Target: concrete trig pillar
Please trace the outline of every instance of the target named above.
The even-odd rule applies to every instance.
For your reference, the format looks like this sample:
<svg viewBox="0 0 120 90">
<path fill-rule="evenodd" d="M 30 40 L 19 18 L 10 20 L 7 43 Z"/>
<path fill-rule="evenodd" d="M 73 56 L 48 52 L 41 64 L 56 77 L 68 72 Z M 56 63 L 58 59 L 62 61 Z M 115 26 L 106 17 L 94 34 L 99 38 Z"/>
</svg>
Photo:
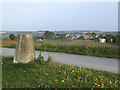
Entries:
<svg viewBox="0 0 120 90">
<path fill-rule="evenodd" d="M 35 51 L 33 39 L 32 34 L 18 34 L 18 36 L 15 50 L 14 58 L 13 63 L 18 63 L 19 62 L 23 63 L 27 63 L 35 59 Z"/>
</svg>

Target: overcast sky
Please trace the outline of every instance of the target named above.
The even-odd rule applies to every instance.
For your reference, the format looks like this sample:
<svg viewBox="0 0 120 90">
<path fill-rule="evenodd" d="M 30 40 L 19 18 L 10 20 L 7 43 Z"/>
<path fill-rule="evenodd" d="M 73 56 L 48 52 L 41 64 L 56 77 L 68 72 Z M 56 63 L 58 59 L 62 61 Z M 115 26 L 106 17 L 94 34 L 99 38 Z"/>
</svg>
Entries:
<svg viewBox="0 0 120 90">
<path fill-rule="evenodd" d="M 75 3 L 69 2 L 35 2 L 37 3 L 33 2 L 29 3 L 30 2 L 16 2 L 12 2 L 10 3 L 3 3 L 2 6 L 2 29 L 3 31 L 14 30 L 24 30 L 28 31 L 33 30 L 50 30 L 54 31 L 69 30 L 101 30 L 103 31 L 108 30 L 112 30 L 117 31 L 118 29 L 118 3 L 116 2 L 73 2 Z"/>
</svg>

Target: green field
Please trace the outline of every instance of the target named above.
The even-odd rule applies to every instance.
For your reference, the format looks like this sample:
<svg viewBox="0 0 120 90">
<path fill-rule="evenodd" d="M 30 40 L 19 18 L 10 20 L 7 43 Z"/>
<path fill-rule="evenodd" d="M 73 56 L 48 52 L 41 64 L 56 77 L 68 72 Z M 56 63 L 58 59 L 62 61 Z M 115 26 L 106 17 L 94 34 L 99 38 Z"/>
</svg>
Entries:
<svg viewBox="0 0 120 90">
<path fill-rule="evenodd" d="M 120 46 L 119 47 L 116 45 L 106 44 L 108 43 L 103 44 L 98 42 L 87 40 L 63 40 L 57 39 L 59 40 L 47 40 L 39 41 L 35 40 L 34 43 L 35 41 L 34 45 L 35 43 L 35 49 L 38 50 L 43 51 L 58 52 L 73 54 L 83 55 L 94 56 L 101 57 L 114 58 L 120 58 L 120 57 L 118 57 L 118 52 L 119 54 L 118 48 L 119 50 Z M 7 40 L 5 41 L 5 40 L 2 42 L 11 42 L 9 41 L 13 42 L 14 43 L 10 44 L 3 45 L 3 47 L 14 48 L 15 48 L 16 43 L 15 42 L 16 41 L 11 41 L 12 40 L 7 41 Z"/>
<path fill-rule="evenodd" d="M 95 70 L 86 68 L 76 67 L 71 66 L 57 63 L 53 62 L 52 62 L 51 58 L 47 63 L 41 63 L 40 59 L 38 60 L 33 61 L 27 64 L 20 64 L 22 63 L 13 64 L 13 57 L 2 57 L 2 84 L 3 88 L 118 88 L 118 74 Z"/>
</svg>

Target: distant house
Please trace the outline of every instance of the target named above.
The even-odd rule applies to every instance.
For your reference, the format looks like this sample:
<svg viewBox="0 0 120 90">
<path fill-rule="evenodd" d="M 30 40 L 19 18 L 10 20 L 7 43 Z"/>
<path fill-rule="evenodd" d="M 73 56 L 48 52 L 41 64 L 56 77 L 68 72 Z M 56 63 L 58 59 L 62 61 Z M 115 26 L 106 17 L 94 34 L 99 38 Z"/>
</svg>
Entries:
<svg viewBox="0 0 120 90">
<path fill-rule="evenodd" d="M 113 38 L 111 38 L 110 40 L 111 44 L 113 42 Z"/>
<path fill-rule="evenodd" d="M 64 33 L 66 34 L 60 34 L 59 37 L 61 39 L 68 39 L 66 38 L 70 36 L 71 35 Z"/>
<path fill-rule="evenodd" d="M 78 39 L 81 35 L 80 34 L 76 34 L 76 35 Z"/>
<path fill-rule="evenodd" d="M 99 42 L 104 43 L 106 43 L 106 39 L 102 38 L 99 38 Z"/>
<path fill-rule="evenodd" d="M 67 39 L 73 40 L 77 39 L 77 36 L 75 35 L 71 35 L 73 36 L 67 36 Z"/>
<path fill-rule="evenodd" d="M 92 36 L 90 35 L 82 35 L 77 39 L 86 40 L 92 39 Z"/>
<path fill-rule="evenodd" d="M 100 35 L 95 35 L 96 38 L 100 37 L 98 36 Z"/>
<path fill-rule="evenodd" d="M 94 40 L 98 39 L 99 37 L 99 35 L 95 35 L 91 38 Z"/>
<path fill-rule="evenodd" d="M 38 41 L 44 41 L 42 39 L 38 39 Z"/>
<path fill-rule="evenodd" d="M 72 39 L 77 39 L 77 36 L 76 35 L 72 35 Z"/>
<path fill-rule="evenodd" d="M 68 39 L 72 40 L 72 36 L 67 36 L 67 40 Z"/>
</svg>

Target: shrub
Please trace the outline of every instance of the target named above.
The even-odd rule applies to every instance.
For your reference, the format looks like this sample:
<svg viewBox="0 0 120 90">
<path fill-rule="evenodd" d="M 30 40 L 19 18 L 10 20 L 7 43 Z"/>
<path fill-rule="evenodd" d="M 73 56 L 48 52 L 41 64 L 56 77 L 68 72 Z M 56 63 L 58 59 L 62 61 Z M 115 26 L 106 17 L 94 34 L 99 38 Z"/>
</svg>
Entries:
<svg viewBox="0 0 120 90">
<path fill-rule="evenodd" d="M 44 58 L 41 54 L 41 51 L 39 55 L 39 56 L 36 60 L 37 63 L 41 64 L 45 64 L 46 62 L 45 63 Z"/>
<path fill-rule="evenodd" d="M 14 34 L 10 34 L 9 37 L 11 40 L 15 40 L 15 38 L 16 38 Z"/>
<path fill-rule="evenodd" d="M 49 55 L 48 58 L 46 62 L 47 63 L 53 62 L 52 59 L 51 55 L 50 57 Z"/>
</svg>

